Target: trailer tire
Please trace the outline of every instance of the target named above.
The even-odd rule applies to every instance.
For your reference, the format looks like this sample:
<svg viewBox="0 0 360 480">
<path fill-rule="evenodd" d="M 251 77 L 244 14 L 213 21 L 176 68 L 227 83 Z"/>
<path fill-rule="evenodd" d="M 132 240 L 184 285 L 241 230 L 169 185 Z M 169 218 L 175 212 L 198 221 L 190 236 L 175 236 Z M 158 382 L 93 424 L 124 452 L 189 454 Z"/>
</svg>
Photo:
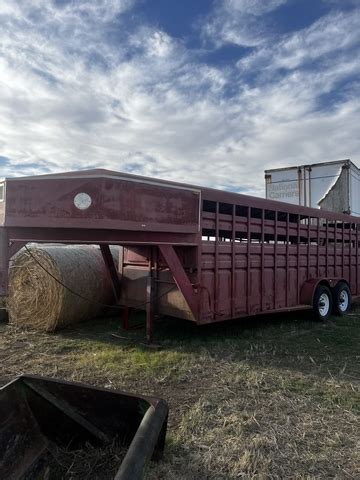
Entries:
<svg viewBox="0 0 360 480">
<path fill-rule="evenodd" d="M 351 294 L 350 290 L 348 286 L 345 282 L 340 282 L 333 288 L 333 313 L 338 316 L 342 316 L 347 314 L 350 308 L 351 302 Z"/>
<path fill-rule="evenodd" d="M 319 285 L 316 289 L 314 294 L 313 301 L 313 311 L 315 316 L 317 320 L 326 321 L 330 316 L 332 312 L 333 298 L 330 290 L 327 286 L 323 285 Z"/>
</svg>

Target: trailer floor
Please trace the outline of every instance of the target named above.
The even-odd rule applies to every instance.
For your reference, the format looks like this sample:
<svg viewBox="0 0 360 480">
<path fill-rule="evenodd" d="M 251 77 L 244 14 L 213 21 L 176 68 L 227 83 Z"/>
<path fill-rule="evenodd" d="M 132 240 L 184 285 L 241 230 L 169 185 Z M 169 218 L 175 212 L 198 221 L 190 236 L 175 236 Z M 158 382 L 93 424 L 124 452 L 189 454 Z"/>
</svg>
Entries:
<svg viewBox="0 0 360 480">
<path fill-rule="evenodd" d="M 104 318 L 50 335 L 19 330 L 0 323 L 0 385 L 23 373 L 39 374 L 164 397 L 171 405 L 165 461 L 149 467 L 146 478 L 151 479 L 211 480 L 247 478 L 294 478 L 298 479 L 333 478 L 343 479 L 359 478 L 360 392 L 360 310 L 353 310 L 349 316 L 339 319 L 334 317 L 326 324 L 310 322 L 308 313 L 268 316 L 206 327 L 197 327 L 184 321 L 164 319 L 156 325 L 156 338 L 162 349 L 152 350 L 142 346 L 144 331 L 123 332 L 117 319 Z"/>
</svg>

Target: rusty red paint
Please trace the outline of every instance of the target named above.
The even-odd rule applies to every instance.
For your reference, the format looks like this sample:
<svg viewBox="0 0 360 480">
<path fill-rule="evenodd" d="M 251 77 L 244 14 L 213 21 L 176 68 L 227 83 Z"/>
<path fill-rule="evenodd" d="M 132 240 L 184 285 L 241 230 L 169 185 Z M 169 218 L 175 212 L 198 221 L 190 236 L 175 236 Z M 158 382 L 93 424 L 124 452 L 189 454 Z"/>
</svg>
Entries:
<svg viewBox="0 0 360 480">
<path fill-rule="evenodd" d="M 155 182 L 149 183 L 132 181 L 120 178 L 96 178 L 38 179 L 16 179 L 8 181 L 6 192 L 5 213 L 5 225 L 11 227 L 21 226 L 28 227 L 57 228 L 60 224 L 64 228 L 90 228 L 117 229 L 120 221 L 122 230 L 130 230 L 187 233 L 197 233 L 199 225 L 199 197 L 200 193 L 196 190 L 159 185 Z M 75 204 L 75 197 L 80 194 L 86 194 L 91 202 L 90 208 L 85 209 L 77 208 Z"/>
<path fill-rule="evenodd" d="M 109 274 L 113 288 L 115 301 L 117 302 L 120 298 L 121 294 L 121 284 L 114 260 L 111 252 L 109 246 L 105 244 L 101 244 L 100 247 L 103 259 L 106 265 L 108 274 Z"/>
<path fill-rule="evenodd" d="M 198 298 L 190 281 L 187 275 L 179 258 L 174 249 L 172 245 L 160 245 L 159 247 L 168 267 L 170 270 L 179 289 L 183 295 L 187 302 L 191 311 L 195 318 L 197 318 L 199 314 L 198 311 Z"/>
<path fill-rule="evenodd" d="M 148 312 L 148 338 L 152 337 L 152 320 L 155 306 L 159 313 L 182 317 L 202 324 L 261 313 L 296 309 L 305 307 L 301 293 L 306 285 L 327 279 L 335 282 L 340 278 L 348 282 L 353 296 L 359 295 L 359 230 L 360 218 L 232 193 L 105 171 L 90 171 L 8 181 L 3 209 L 5 213 L 2 241 L 2 253 L 8 248 L 8 241 L 17 242 L 35 241 L 44 242 L 117 244 L 125 247 L 120 267 L 123 276 L 120 301 L 125 305 L 135 306 L 140 303 Z M 82 190 L 92 196 L 92 205 L 83 211 L 74 207 L 74 196 Z M 0 295 L 5 292 L 7 281 L 7 260 L 0 260 Z M 176 284 L 174 291 L 167 295 L 165 290 L 171 282 Z M 152 277 L 150 293 L 146 294 L 148 284 L 147 277 Z M 157 304 L 151 302 L 159 296 Z M 309 304 L 310 293 L 305 303 Z"/>
<path fill-rule="evenodd" d="M 8 274 L 9 252 L 9 240 L 8 233 L 7 229 L 0 226 L 0 295 L 7 295 L 8 287 Z"/>
</svg>

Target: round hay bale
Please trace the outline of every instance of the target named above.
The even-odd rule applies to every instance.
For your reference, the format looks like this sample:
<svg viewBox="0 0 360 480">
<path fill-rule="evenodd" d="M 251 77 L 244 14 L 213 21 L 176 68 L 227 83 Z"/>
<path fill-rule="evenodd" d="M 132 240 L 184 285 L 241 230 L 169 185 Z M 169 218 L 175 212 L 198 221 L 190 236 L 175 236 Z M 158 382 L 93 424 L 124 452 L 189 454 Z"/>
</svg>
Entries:
<svg viewBox="0 0 360 480">
<path fill-rule="evenodd" d="M 41 331 L 52 332 L 68 325 L 98 316 L 107 308 L 101 304 L 110 304 L 114 302 L 114 297 L 110 278 L 106 269 L 99 247 L 93 246 L 65 246 L 33 245 L 28 248 L 31 254 L 26 249 L 22 249 L 12 260 L 9 275 L 9 292 L 7 305 L 10 323 L 23 327 L 30 327 Z M 56 281 L 52 276 L 64 284 L 66 288 Z M 90 300 L 85 300 L 79 296 Z M 45 268 L 51 275 L 44 270 Z M 71 290 L 79 295 L 74 294 Z"/>
</svg>

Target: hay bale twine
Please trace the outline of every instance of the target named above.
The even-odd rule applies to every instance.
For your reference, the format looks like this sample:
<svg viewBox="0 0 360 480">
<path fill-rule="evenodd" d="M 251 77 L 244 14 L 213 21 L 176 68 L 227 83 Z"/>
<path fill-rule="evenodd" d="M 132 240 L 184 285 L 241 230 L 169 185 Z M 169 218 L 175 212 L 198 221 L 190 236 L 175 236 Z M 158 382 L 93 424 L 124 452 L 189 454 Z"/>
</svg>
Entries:
<svg viewBox="0 0 360 480">
<path fill-rule="evenodd" d="M 70 246 L 34 245 L 29 248 L 31 255 L 25 248 L 12 258 L 9 275 L 9 294 L 7 302 L 9 321 L 17 326 L 34 328 L 41 331 L 52 332 L 65 326 L 101 315 L 106 307 L 100 304 L 111 304 L 114 300 L 112 285 L 99 248 L 95 246 Z M 87 301 L 74 294 L 70 290 L 91 301 Z M 56 279 L 66 285 L 66 289 Z M 113 253 L 115 260 L 117 250 Z M 45 268 L 51 275 L 44 270 Z"/>
</svg>

